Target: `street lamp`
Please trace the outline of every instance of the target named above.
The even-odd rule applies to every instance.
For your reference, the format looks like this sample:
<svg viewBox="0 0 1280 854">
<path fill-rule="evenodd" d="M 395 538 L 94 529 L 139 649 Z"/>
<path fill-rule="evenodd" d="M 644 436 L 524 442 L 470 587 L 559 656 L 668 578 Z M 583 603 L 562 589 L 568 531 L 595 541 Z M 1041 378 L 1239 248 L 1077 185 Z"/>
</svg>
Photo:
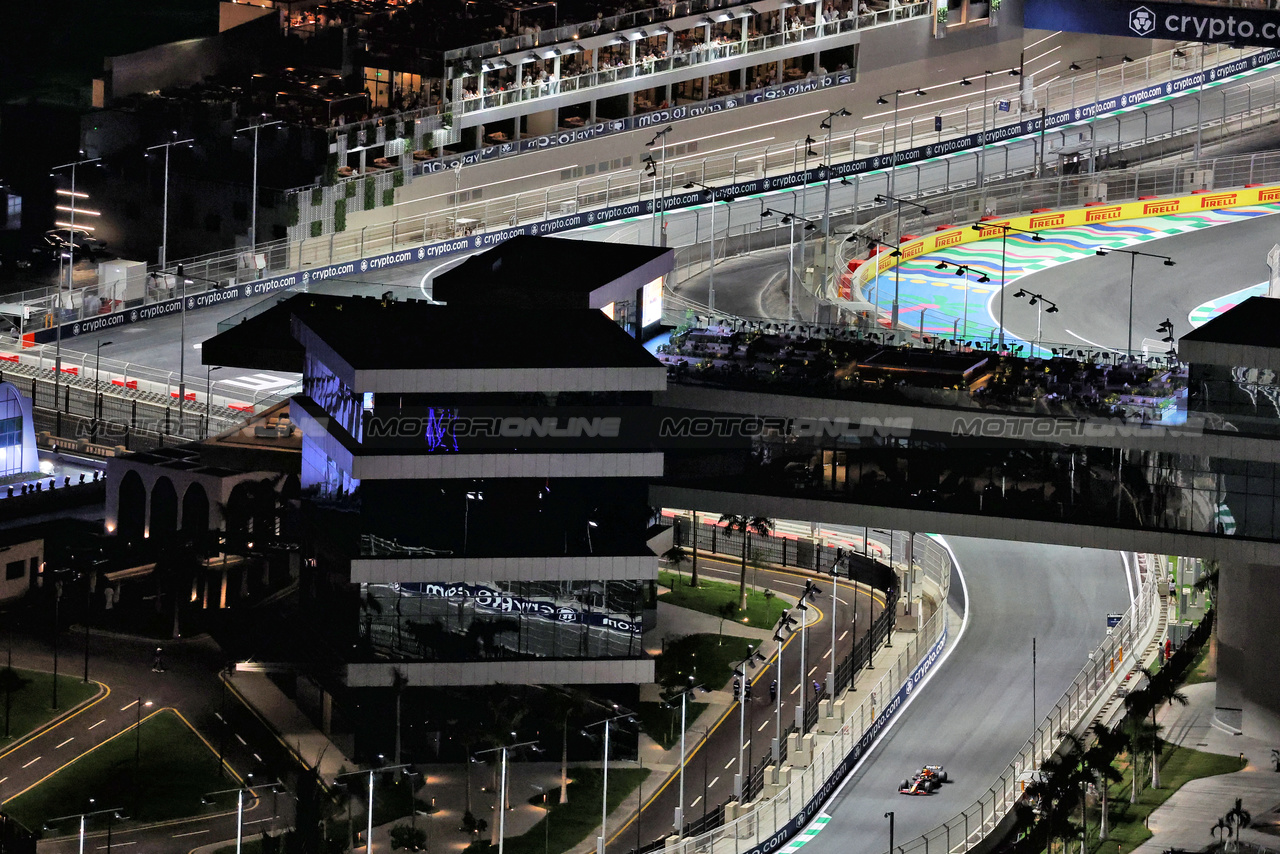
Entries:
<svg viewBox="0 0 1280 854">
<path fill-rule="evenodd" d="M 895 197 L 890 194 L 878 194 L 875 198 L 875 203 L 893 202 L 897 205 L 895 237 L 900 247 L 903 238 L 901 221 L 903 204 L 908 204 L 919 209 L 923 217 L 931 214 L 926 206 L 909 200 Z M 899 319 L 899 299 L 900 267 L 901 261 L 895 265 L 894 298 L 891 311 L 891 328 L 896 329 Z"/>
<path fill-rule="evenodd" d="M 893 854 L 894 848 L 894 823 L 895 811 L 888 811 L 883 814 L 889 821 L 889 854 Z"/>
<path fill-rule="evenodd" d="M 796 606 L 801 612 L 799 631 L 801 638 L 801 664 L 799 676 L 799 697 L 796 709 L 796 728 L 803 733 L 805 725 L 806 712 L 807 678 L 807 636 L 809 601 L 813 599 L 820 593 L 820 589 L 810 581 L 806 581 L 804 590 L 799 598 Z"/>
<path fill-rule="evenodd" d="M 877 245 L 888 250 L 889 257 L 902 258 L 900 249 L 882 240 L 863 234 L 854 233 L 845 242 L 854 242 L 863 238 L 873 245 Z M 875 274 L 873 280 L 873 296 L 870 301 L 875 311 L 876 322 L 878 322 L 879 313 L 878 298 L 878 284 L 880 272 L 880 265 L 878 257 L 872 256 L 875 266 Z"/>
<path fill-rule="evenodd" d="M 635 725 L 636 719 L 631 712 L 625 712 L 600 721 L 586 725 L 581 731 L 584 736 L 588 735 L 587 730 L 600 726 L 604 728 L 603 751 L 602 810 L 601 832 L 597 839 L 597 854 L 604 854 L 607 841 L 607 816 L 608 768 L 611 722 L 624 719 Z M 616 710 L 618 705 L 613 703 L 612 708 Z"/>
<path fill-rule="evenodd" d="M 253 131 L 253 156 L 252 181 L 251 220 L 249 234 L 249 249 L 252 254 L 256 248 L 256 219 L 258 203 L 258 182 L 257 177 L 258 173 L 259 139 L 260 130 L 264 128 L 283 124 L 285 122 L 279 120 L 268 122 L 263 122 L 259 121 L 247 127 L 235 130 L 236 135 L 251 130 Z"/>
<path fill-rule="evenodd" d="M 96 439 L 98 422 L 101 420 L 102 398 L 100 387 L 100 370 L 101 348 L 112 345 L 113 341 L 97 341 L 96 346 L 94 385 L 96 403 L 94 425 L 94 434 Z"/>
<path fill-rule="evenodd" d="M 811 231 L 815 229 L 813 222 L 793 212 L 789 214 L 767 208 L 761 212 L 761 218 L 768 218 L 777 215 L 781 216 L 780 223 L 790 225 L 790 234 L 788 264 L 788 321 L 794 320 L 794 296 L 795 274 L 794 252 L 795 246 L 795 221 L 798 219 L 805 223 L 803 231 Z M 792 201 L 794 206 L 795 200 L 793 195 Z"/>
<path fill-rule="evenodd" d="M 43 822 L 44 830 L 50 830 L 55 825 L 63 821 L 74 818 L 79 819 L 78 826 L 78 854 L 84 854 L 87 825 L 87 820 L 92 817 L 100 815 L 110 815 L 108 827 L 108 840 L 110 836 L 110 821 L 119 820 L 121 808 L 113 806 L 113 808 L 89 811 L 78 814 L 71 814 L 48 819 Z M 94 800 L 90 798 L 90 805 L 93 806 Z M 108 841 L 108 851 L 111 843 Z"/>
<path fill-rule="evenodd" d="M 1004 317 L 1004 294 L 1006 283 L 1007 242 L 1008 232 L 1012 231 L 1030 236 L 1033 242 L 1043 242 L 1043 237 L 1037 232 L 1027 230 L 1012 226 L 1006 223 L 988 223 L 973 224 L 972 230 L 982 232 L 988 228 L 999 228 L 1001 232 L 1001 281 L 999 305 L 999 347 L 1003 351 L 1005 326 Z"/>
<path fill-rule="evenodd" d="M 496 752 L 501 752 L 501 773 L 497 807 L 499 827 L 498 840 L 498 854 L 503 854 L 504 848 L 508 751 L 525 747 L 537 748 L 538 741 L 532 740 L 497 747 L 475 753 L 474 757 Z M 370 772 L 370 811 L 367 846 L 366 851 L 371 851 L 372 816 L 372 772 Z M 512 738 L 516 737 L 513 731 Z"/>
<path fill-rule="evenodd" d="M 897 146 L 899 99 L 907 90 L 895 90 L 891 93 L 885 93 L 877 97 L 876 105 L 884 106 L 889 103 L 887 99 L 889 94 L 893 95 L 893 125 L 894 131 L 893 142 L 893 152 L 891 156 L 888 184 L 888 191 L 891 196 L 895 191 L 895 178 L 897 158 Z M 918 88 L 914 91 L 917 97 L 923 97 L 928 94 L 925 90 Z"/>
<path fill-rule="evenodd" d="M 475 490 L 466 492 L 464 497 L 465 501 L 464 506 L 464 539 L 463 554 L 466 555 L 468 548 L 469 524 L 469 509 L 471 501 L 484 501 L 484 492 L 479 490 Z"/>
<path fill-rule="evenodd" d="M 1099 248 L 1094 251 L 1097 256 L 1105 256 L 1113 252 L 1128 254 L 1131 259 L 1128 308 L 1128 330 L 1127 345 L 1128 357 L 1132 359 L 1133 349 L 1133 318 L 1134 296 L 1134 283 L 1136 260 L 1139 257 L 1158 259 L 1163 261 L 1164 266 L 1173 266 L 1177 263 L 1169 256 L 1126 249 L 1114 248 Z"/>
<path fill-rule="evenodd" d="M 135 735 L 134 802 L 134 814 L 138 815 L 140 804 L 140 753 L 142 716 L 141 712 L 144 707 L 150 708 L 154 703 L 148 700 L 144 701 L 139 695 L 134 703 L 136 710 Z"/>
<path fill-rule="evenodd" d="M 705 687 L 700 684 L 694 684 L 694 678 L 691 674 L 688 678 L 688 686 L 678 693 L 681 705 L 681 739 L 679 777 L 679 800 L 675 810 L 673 824 L 675 828 L 677 837 L 683 837 L 684 827 L 685 780 L 685 770 L 687 758 L 686 739 L 687 734 L 686 729 L 687 715 L 686 702 L 688 697 L 696 691 L 706 692 Z M 670 695 L 664 701 L 669 705 L 673 702 L 677 695 Z"/>
<path fill-rule="evenodd" d="M 211 395 L 212 385 L 211 377 L 212 371 L 221 369 L 226 366 L 207 366 L 206 379 L 206 427 L 205 429 L 206 437 L 210 434 L 211 426 L 211 409 L 212 399 Z"/>
<path fill-rule="evenodd" d="M 758 662 L 764 662 L 764 657 L 759 653 L 754 651 L 753 645 L 748 645 L 748 655 L 734 666 L 734 671 L 735 680 L 740 680 L 741 688 L 740 695 L 737 699 L 739 704 L 740 716 L 738 747 L 738 769 L 734 779 L 735 799 L 741 802 L 746 774 L 744 763 L 745 718 L 746 703 L 749 698 L 750 688 L 748 669 Z"/>
<path fill-rule="evenodd" d="M 771 751 L 775 767 L 781 762 L 781 741 L 782 737 L 781 714 L 781 689 L 783 674 L 783 664 L 782 660 L 785 644 L 789 637 L 785 637 L 783 633 L 792 629 L 797 621 L 791 616 L 789 611 L 784 611 L 775 630 L 773 638 L 778 645 L 776 690 L 774 691 L 775 709 L 775 736 L 772 742 Z"/>
<path fill-rule="evenodd" d="M 53 167 L 51 173 L 63 169 L 70 169 L 71 178 L 69 211 L 67 256 L 68 264 L 67 286 L 69 296 L 73 289 L 76 203 L 76 172 L 78 166 L 101 162 L 101 158 L 87 158 Z M 61 351 L 62 301 L 62 285 L 59 279 L 55 304 L 55 327 L 56 331 L 54 407 L 56 412 L 60 404 Z"/>
<path fill-rule="evenodd" d="M 1124 65 L 1135 61 L 1126 54 L 1105 55 L 1071 61 L 1068 67 L 1069 71 L 1078 71 L 1082 70 L 1081 62 L 1094 62 L 1094 109 L 1093 118 L 1097 113 L 1097 106 L 1100 100 L 1099 79 L 1101 64 L 1104 60 L 1121 58 L 1121 94 L 1124 94 Z M 1096 147 L 1096 132 L 1091 116 L 1090 127 L 1090 152 L 1089 173 L 1095 173 Z"/>
<path fill-rule="evenodd" d="M 248 773 L 240 787 L 210 792 L 202 796 L 201 802 L 206 805 L 214 803 L 211 799 L 217 796 L 234 792 L 237 794 L 237 818 L 235 852 L 241 854 L 243 842 L 244 810 L 244 798 L 246 790 L 255 798 L 257 798 L 252 781 L 253 773 Z M 277 780 L 270 783 L 260 785 L 259 788 L 269 788 L 275 792 L 284 784 Z"/>
<path fill-rule="evenodd" d="M 1164 321 L 1157 326 L 1157 332 L 1162 335 L 1161 341 L 1169 345 L 1169 349 L 1166 354 L 1168 357 L 1177 357 L 1176 348 L 1175 337 L 1173 333 L 1173 325 L 1170 318 L 1167 317 Z"/>
<path fill-rule="evenodd" d="M 683 189 L 692 189 L 696 187 L 706 191 L 710 196 L 710 259 L 708 275 L 709 279 L 708 300 L 708 307 L 710 311 L 714 312 L 715 302 L 714 279 L 715 251 L 715 219 L 714 215 L 715 205 L 719 190 L 698 181 L 690 181 L 684 185 Z"/>
<path fill-rule="evenodd" d="M 827 131 L 825 154 L 826 162 L 826 177 L 824 183 L 824 205 L 822 221 L 824 247 L 824 274 L 823 279 L 824 287 L 830 276 L 830 199 L 831 179 L 833 119 L 837 117 L 847 117 L 853 115 L 846 109 L 842 107 L 838 110 L 829 112 L 826 118 L 820 123 L 819 127 Z"/>
<path fill-rule="evenodd" d="M 983 70 L 984 89 L 983 108 L 983 122 L 979 144 L 979 155 L 977 181 L 977 185 L 981 195 L 981 207 L 984 211 L 986 206 L 985 191 L 985 162 L 989 115 L 991 108 L 991 104 L 989 100 L 989 81 L 991 76 L 1002 72 Z M 1009 76 L 1020 77 L 1021 73 L 1018 69 L 1014 68 L 1008 71 Z M 964 77 L 961 82 L 962 86 L 971 85 L 971 81 Z"/>
<path fill-rule="evenodd" d="M 1037 307 L 1037 329 L 1034 347 L 1031 354 L 1035 356 L 1035 348 L 1039 347 L 1041 342 L 1042 320 L 1042 314 L 1046 312 L 1051 314 L 1059 311 L 1056 303 L 1046 298 L 1041 294 L 1021 289 L 1014 294 L 1014 298 L 1027 298 L 1030 305 Z"/>
<path fill-rule="evenodd" d="M 167 264 L 167 217 L 168 207 L 170 150 L 175 145 L 186 145 L 190 149 L 193 145 L 193 137 L 154 145 L 147 148 L 145 156 L 149 158 L 151 151 L 160 148 L 164 148 L 164 182 L 162 216 L 162 241 L 159 254 L 159 269 L 164 269 Z M 176 136 L 176 130 L 171 133 Z"/>
<path fill-rule="evenodd" d="M 652 245 L 656 246 L 660 245 L 659 240 L 665 245 L 665 186 L 664 182 L 667 174 L 665 165 L 666 155 L 666 137 L 673 130 L 673 126 L 669 125 L 656 133 L 653 139 L 646 143 L 646 147 L 651 147 L 656 144 L 660 144 L 660 157 L 657 170 L 653 169 L 653 162 L 651 157 L 647 158 L 650 170 L 656 173 L 650 176 L 655 178 L 654 206 L 654 220 L 656 232 L 651 241 Z"/>
<path fill-rule="evenodd" d="M 962 328 L 961 337 L 967 339 L 968 305 L 968 273 L 972 271 L 978 274 L 977 282 L 981 284 L 989 283 L 990 279 L 987 275 L 969 265 L 956 264 L 955 275 L 965 278 Z M 935 265 L 935 269 L 942 270 L 948 269 L 950 265 L 944 260 Z"/>
</svg>

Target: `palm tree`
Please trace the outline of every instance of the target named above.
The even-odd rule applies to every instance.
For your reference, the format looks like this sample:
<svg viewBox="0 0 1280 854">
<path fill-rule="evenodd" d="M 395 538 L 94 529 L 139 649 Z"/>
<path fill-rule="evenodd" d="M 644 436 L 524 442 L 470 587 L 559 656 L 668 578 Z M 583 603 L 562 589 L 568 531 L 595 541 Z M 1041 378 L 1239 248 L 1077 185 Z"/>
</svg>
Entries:
<svg viewBox="0 0 1280 854">
<path fill-rule="evenodd" d="M 546 699 L 550 702 L 552 711 L 550 717 L 560 719 L 562 731 L 562 748 L 560 778 L 560 804 L 568 803 L 567 789 L 568 785 L 568 740 L 569 724 L 572 717 L 579 715 L 592 704 L 590 698 L 581 691 L 570 687 L 558 686 L 539 686 L 546 694 Z"/>
<path fill-rule="evenodd" d="M 1118 728 L 1110 728 L 1098 722 L 1093 724 L 1091 730 L 1095 738 L 1093 745 L 1085 752 L 1084 761 L 1097 778 L 1100 798 L 1099 841 L 1105 841 L 1109 833 L 1109 787 L 1112 782 L 1121 782 L 1122 776 L 1112 763 L 1115 757 L 1125 745 L 1125 734 Z"/>
<path fill-rule="evenodd" d="M 692 510 L 691 541 L 691 545 L 690 549 L 691 557 L 691 569 L 690 586 L 695 587 L 699 586 L 698 565 L 698 513 Z"/>
<path fill-rule="evenodd" d="M 1152 746 L 1152 789 L 1160 789 L 1159 768 L 1159 758 L 1160 740 L 1158 736 L 1159 728 L 1156 723 L 1156 711 L 1166 703 L 1186 706 L 1189 701 L 1186 695 L 1178 690 L 1174 682 L 1171 670 L 1165 670 L 1155 673 L 1144 667 L 1138 668 L 1148 679 L 1147 691 L 1150 697 L 1150 709 L 1152 728 L 1154 735 Z"/>
<path fill-rule="evenodd" d="M 1219 582 L 1220 570 L 1219 563 L 1215 560 L 1206 560 L 1204 564 L 1205 572 L 1194 584 L 1194 589 L 1206 594 L 1209 603 L 1216 606 Z"/>
<path fill-rule="evenodd" d="M 681 565 L 688 560 L 688 556 L 683 546 L 676 544 L 664 552 L 661 557 L 670 565 L 674 567 L 678 577 L 680 572 Z M 690 586 L 696 586 L 691 579 Z"/>
<path fill-rule="evenodd" d="M 746 610 L 746 569 L 751 535 L 754 533 L 761 536 L 767 536 L 773 530 L 774 521 L 766 517 L 725 514 L 720 517 L 719 523 L 725 525 L 726 530 L 731 532 L 736 531 L 743 535 L 741 559 L 739 602 L 738 610 Z"/>
<path fill-rule="evenodd" d="M 404 690 L 408 684 L 408 679 L 398 667 L 392 667 L 392 688 L 395 700 L 395 728 L 394 765 L 401 765 L 402 729 L 401 723 L 402 713 L 402 699 Z M 397 780 L 401 772 L 397 771 Z"/>
<path fill-rule="evenodd" d="M 1138 794 L 1139 757 L 1147 755 L 1152 749 L 1157 740 L 1157 733 L 1153 725 L 1147 722 L 1144 715 L 1140 716 L 1130 715 L 1126 717 L 1122 726 L 1131 768 L 1132 784 L 1130 803 L 1136 803 Z"/>
</svg>

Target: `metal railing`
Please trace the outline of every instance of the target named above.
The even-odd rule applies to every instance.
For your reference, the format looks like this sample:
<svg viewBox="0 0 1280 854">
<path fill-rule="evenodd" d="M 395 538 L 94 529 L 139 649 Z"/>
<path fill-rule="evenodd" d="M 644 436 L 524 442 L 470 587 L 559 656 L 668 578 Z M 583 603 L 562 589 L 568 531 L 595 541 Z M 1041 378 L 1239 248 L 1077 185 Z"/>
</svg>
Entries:
<svg viewBox="0 0 1280 854">
<path fill-rule="evenodd" d="M 1151 572 L 1144 580 L 1138 595 L 1119 623 L 1089 657 L 1088 661 L 1015 758 L 976 802 L 946 823 L 914 839 L 899 842 L 894 853 L 909 854 L 935 852 L 965 852 L 976 846 L 987 834 L 994 830 L 1019 801 L 1028 778 L 1063 741 L 1061 731 L 1074 731 L 1095 714 L 1097 701 L 1111 696 L 1123 681 L 1126 673 L 1141 663 L 1138 659 L 1142 651 L 1139 644 L 1152 629 L 1152 620 L 1158 618 L 1161 601 L 1157 573 Z"/>
<path fill-rule="evenodd" d="M 713 183 L 802 171 L 807 164 L 802 143 L 792 142 L 771 145 L 746 145 L 735 151 L 693 160 L 687 157 L 668 158 L 667 173 L 656 184 L 638 173 L 611 174 L 467 204 L 449 196 L 437 197 L 437 210 L 321 237 L 279 240 L 258 245 L 252 253 L 242 250 L 217 252 L 182 260 L 185 271 L 195 282 L 186 293 L 195 297 L 216 287 L 288 273 L 315 265 L 333 263 L 414 247 L 476 231 L 544 220 L 556 215 L 629 202 L 641 202 L 654 193 L 669 198 L 690 180 Z M 20 293 L 11 301 L 22 305 L 20 333 L 46 328 L 56 318 L 64 323 L 92 316 L 95 304 L 100 312 L 145 305 L 173 297 L 166 291 L 118 305 L 101 300 L 97 284 L 63 293 L 61 313 L 55 311 L 57 288 L 43 288 Z M 832 136 L 830 151 L 824 138 L 816 143 L 817 161 L 838 163 L 914 144 L 920 132 L 915 125 L 920 121 L 933 122 L 932 113 L 928 117 L 903 115 L 895 128 L 891 122 Z M 1148 85 L 1188 71 L 1170 51 L 1129 65 L 1124 77 L 1125 88 Z M 982 94 L 943 113 L 952 120 L 938 137 L 945 140 L 981 129 Z M 1076 86 L 1076 78 L 1058 80 L 1037 91 L 1047 93 L 1047 103 L 1053 110 L 1074 107 L 1078 96 L 1093 99 L 1092 75 L 1088 85 Z M 1251 91 L 1225 106 L 1249 112 L 1275 100 L 1274 85 L 1254 95 Z M 1115 93 L 1122 71 L 1110 68 L 1098 75 L 1099 92 L 1104 96 Z M 1217 45 L 1205 63 L 1221 64 L 1247 54 Z M 310 209 L 310 193 L 302 193 L 300 223 L 309 223 L 319 215 Z M 328 199 L 345 198 L 344 184 L 325 189 Z M 999 162 L 987 165 L 989 179 L 1004 175 Z M 406 171 L 420 176 L 426 167 L 419 163 Z M 909 184 L 902 185 L 900 193 L 910 192 Z"/>
</svg>

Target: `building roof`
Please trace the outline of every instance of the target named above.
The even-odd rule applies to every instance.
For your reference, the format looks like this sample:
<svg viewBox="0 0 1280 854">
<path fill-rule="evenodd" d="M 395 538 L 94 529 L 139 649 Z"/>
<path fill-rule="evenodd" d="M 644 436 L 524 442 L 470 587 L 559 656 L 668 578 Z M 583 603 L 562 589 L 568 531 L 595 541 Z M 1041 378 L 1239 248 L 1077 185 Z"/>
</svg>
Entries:
<svg viewBox="0 0 1280 854">
<path fill-rule="evenodd" d="M 469 369 L 660 368 L 659 362 L 615 323 L 596 309 L 533 309 L 484 311 L 432 304 L 425 301 L 385 301 L 377 298 L 299 295 L 284 303 L 294 316 L 294 337 L 301 338 L 308 329 L 355 370 Z"/>
<path fill-rule="evenodd" d="M 1179 338 L 1179 356 L 1185 362 L 1280 370 L 1280 311 L 1280 299 L 1255 295 Z"/>
<path fill-rule="evenodd" d="M 525 304 L 555 304 L 586 307 L 589 295 L 674 251 L 666 248 L 551 237 L 514 236 L 434 278 L 432 296 L 449 304 L 487 302 L 499 295 L 502 301 L 509 301 L 513 294 Z"/>
</svg>

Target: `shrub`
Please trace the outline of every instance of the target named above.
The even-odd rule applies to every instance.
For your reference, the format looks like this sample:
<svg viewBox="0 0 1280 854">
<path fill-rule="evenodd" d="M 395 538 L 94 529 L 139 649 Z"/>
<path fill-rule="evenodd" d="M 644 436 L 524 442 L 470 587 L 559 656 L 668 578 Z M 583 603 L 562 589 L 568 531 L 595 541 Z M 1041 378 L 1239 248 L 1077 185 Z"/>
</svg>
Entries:
<svg viewBox="0 0 1280 854">
<path fill-rule="evenodd" d="M 346 228 L 346 223 L 347 203 L 345 199 L 335 201 L 334 213 L 335 232 L 344 232 Z"/>
<path fill-rule="evenodd" d="M 382 198 L 382 206 L 387 207 L 394 205 L 394 188 L 388 188 L 383 191 Z"/>
<path fill-rule="evenodd" d="M 371 210 L 375 208 L 376 204 L 376 189 L 375 182 L 373 177 L 364 178 L 364 210 Z"/>
<path fill-rule="evenodd" d="M 321 220 L 317 220 L 310 223 L 310 237 L 320 237 L 323 232 L 323 224 Z"/>
</svg>

